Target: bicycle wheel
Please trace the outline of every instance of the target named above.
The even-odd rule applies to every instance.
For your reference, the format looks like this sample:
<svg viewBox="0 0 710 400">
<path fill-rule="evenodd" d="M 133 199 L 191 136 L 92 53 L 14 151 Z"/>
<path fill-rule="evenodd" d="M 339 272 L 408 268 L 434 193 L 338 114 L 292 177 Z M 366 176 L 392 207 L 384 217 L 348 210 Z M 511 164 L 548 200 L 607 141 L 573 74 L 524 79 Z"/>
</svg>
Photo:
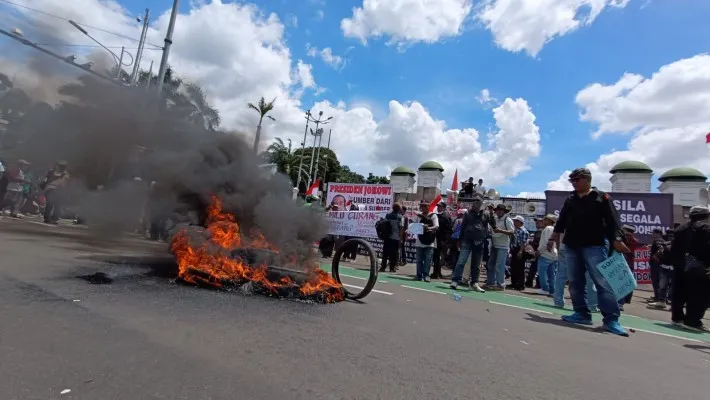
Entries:
<svg viewBox="0 0 710 400">
<path fill-rule="evenodd" d="M 378 272 L 377 265 L 377 256 L 375 251 L 370 244 L 366 240 L 359 238 L 352 238 L 342 243 L 337 249 L 333 257 L 332 268 L 332 275 L 335 280 L 342 285 L 339 273 L 339 266 L 340 260 L 344 252 L 352 246 L 364 247 L 366 254 L 369 258 L 369 263 L 370 271 L 368 280 L 365 286 L 360 292 L 354 293 L 350 292 L 344 285 L 343 289 L 347 298 L 353 300 L 359 300 L 367 296 L 373 289 L 377 281 Z"/>
</svg>

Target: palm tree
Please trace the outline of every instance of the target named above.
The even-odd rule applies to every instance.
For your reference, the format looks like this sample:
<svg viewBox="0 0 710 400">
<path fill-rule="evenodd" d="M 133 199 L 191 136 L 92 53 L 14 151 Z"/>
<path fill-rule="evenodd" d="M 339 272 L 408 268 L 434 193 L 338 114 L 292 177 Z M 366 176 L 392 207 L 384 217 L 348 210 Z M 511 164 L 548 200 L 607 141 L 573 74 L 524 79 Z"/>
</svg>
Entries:
<svg viewBox="0 0 710 400">
<path fill-rule="evenodd" d="M 203 126 L 207 129 L 213 131 L 217 129 L 221 121 L 219 111 L 208 104 L 205 93 L 201 87 L 193 83 L 182 83 L 182 89 L 174 97 L 175 104 L 174 109 L 190 122 Z"/>
<path fill-rule="evenodd" d="M 260 119 L 257 127 L 254 145 L 254 152 L 257 153 L 260 139 L 262 123 L 265 116 L 266 117 L 274 121 L 276 120 L 267 114 L 274 109 L 275 97 L 271 102 L 266 103 L 263 96 L 256 105 L 252 104 L 253 103 L 248 103 L 248 107 L 254 110 L 259 113 Z"/>
<path fill-rule="evenodd" d="M 287 146 L 281 138 L 275 138 L 275 141 L 266 149 L 266 155 L 270 162 L 276 164 L 278 172 L 280 172 L 290 176 L 290 165 L 293 158 L 292 149 L 292 140 L 287 138 L 288 144 Z"/>
</svg>

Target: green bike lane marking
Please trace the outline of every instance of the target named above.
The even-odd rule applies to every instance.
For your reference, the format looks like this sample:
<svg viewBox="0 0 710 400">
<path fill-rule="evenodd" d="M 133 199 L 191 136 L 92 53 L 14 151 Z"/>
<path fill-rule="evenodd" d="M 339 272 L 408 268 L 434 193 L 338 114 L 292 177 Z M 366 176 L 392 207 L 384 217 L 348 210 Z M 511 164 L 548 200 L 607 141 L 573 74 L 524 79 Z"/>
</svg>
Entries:
<svg viewBox="0 0 710 400">
<path fill-rule="evenodd" d="M 493 292 L 479 293 L 473 292 L 466 288 L 454 291 L 465 298 L 518 308 L 524 310 L 535 311 L 559 316 L 568 314 L 572 312 L 570 308 L 560 309 L 550 304 L 548 298 L 536 299 L 518 295 L 514 295 L 503 292 Z M 710 342 L 710 333 L 697 333 L 673 327 L 669 322 L 658 321 L 632 315 L 622 314 L 620 321 L 625 327 L 643 332 L 701 342 Z M 408 277 L 401 276 L 384 273 L 379 273 L 378 278 L 378 283 L 383 280 L 387 280 L 389 284 L 397 284 L 427 291 L 442 292 L 447 295 L 454 292 L 447 283 L 434 282 L 430 283 L 415 281 Z M 369 272 L 346 266 L 340 265 L 341 275 L 364 279 L 369 278 Z M 596 312 L 593 316 L 593 320 L 597 325 L 601 325 L 601 315 Z M 331 272 L 331 264 L 320 264 L 325 271 Z"/>
</svg>

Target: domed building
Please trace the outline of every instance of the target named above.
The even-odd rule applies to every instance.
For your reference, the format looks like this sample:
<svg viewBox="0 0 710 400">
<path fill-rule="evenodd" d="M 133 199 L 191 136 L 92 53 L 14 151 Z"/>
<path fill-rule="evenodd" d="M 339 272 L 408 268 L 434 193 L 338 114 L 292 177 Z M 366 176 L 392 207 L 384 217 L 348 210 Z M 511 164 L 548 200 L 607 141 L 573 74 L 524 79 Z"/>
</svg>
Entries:
<svg viewBox="0 0 710 400">
<path fill-rule="evenodd" d="M 391 171 L 390 182 L 393 186 L 393 190 L 395 194 L 411 194 L 416 193 L 415 179 L 416 173 L 413 169 L 406 166 L 400 166 Z"/>
<path fill-rule="evenodd" d="M 657 189 L 662 193 L 669 193 L 674 195 L 674 204 L 686 208 L 701 204 L 708 204 L 708 191 L 707 176 L 697 169 L 688 167 L 679 167 L 667 171 L 658 178 L 661 183 Z"/>
<path fill-rule="evenodd" d="M 444 177 L 443 173 L 444 169 L 442 165 L 435 161 L 427 161 L 421 164 L 417 172 L 417 193 L 418 197 L 427 201 L 430 201 L 437 197 L 441 193 L 440 188 Z"/>
<path fill-rule="evenodd" d="M 651 183 L 653 174 L 653 170 L 645 163 L 638 161 L 624 161 L 616 165 L 609 171 L 612 175 L 610 179 L 612 186 L 612 192 L 639 193 L 651 193 Z"/>
</svg>

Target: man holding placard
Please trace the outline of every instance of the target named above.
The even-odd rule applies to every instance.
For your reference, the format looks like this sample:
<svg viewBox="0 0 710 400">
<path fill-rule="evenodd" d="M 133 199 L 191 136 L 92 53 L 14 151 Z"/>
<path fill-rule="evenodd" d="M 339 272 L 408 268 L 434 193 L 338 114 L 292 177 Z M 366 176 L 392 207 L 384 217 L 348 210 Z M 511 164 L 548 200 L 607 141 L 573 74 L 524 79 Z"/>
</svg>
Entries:
<svg viewBox="0 0 710 400">
<path fill-rule="evenodd" d="M 564 233 L 564 240 L 570 285 L 569 289 L 574 311 L 573 315 L 563 316 L 563 320 L 573 323 L 588 325 L 592 324 L 591 313 L 585 297 L 586 272 L 588 272 L 597 290 L 598 305 L 603 317 L 603 325 L 606 330 L 619 336 L 628 336 L 628 332 L 619 323 L 620 310 L 616 293 L 597 267 L 610 257 L 608 243 L 612 244 L 613 249 L 622 254 L 630 251 L 623 242 L 624 234 L 621 229 L 617 213 L 609 195 L 592 186 L 592 173 L 587 168 L 578 168 L 568 176 L 574 190 L 565 201 L 552 234 L 546 245 L 550 251 L 555 245 L 559 246 L 559 236 Z"/>
</svg>

